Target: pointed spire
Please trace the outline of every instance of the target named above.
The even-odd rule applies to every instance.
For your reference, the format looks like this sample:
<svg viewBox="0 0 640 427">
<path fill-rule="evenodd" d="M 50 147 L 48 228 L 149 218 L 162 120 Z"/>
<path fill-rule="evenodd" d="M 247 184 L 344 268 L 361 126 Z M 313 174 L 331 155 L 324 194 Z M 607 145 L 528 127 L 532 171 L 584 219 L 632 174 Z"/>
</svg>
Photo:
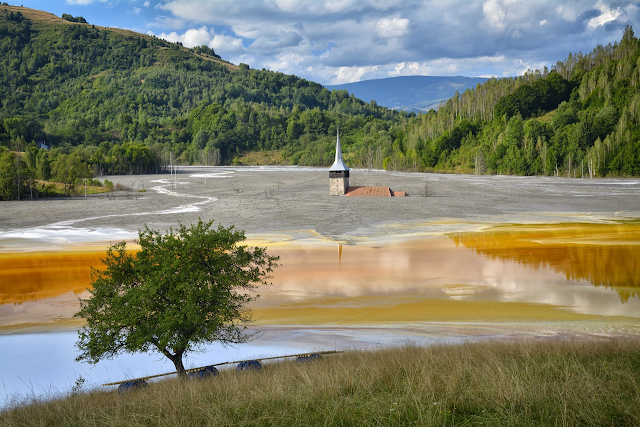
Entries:
<svg viewBox="0 0 640 427">
<path fill-rule="evenodd" d="M 330 171 L 348 171 L 349 169 L 345 164 L 343 160 L 342 155 L 340 140 L 339 133 L 339 127 L 337 131 L 337 136 L 336 151 L 334 164 L 331 166 Z"/>
</svg>

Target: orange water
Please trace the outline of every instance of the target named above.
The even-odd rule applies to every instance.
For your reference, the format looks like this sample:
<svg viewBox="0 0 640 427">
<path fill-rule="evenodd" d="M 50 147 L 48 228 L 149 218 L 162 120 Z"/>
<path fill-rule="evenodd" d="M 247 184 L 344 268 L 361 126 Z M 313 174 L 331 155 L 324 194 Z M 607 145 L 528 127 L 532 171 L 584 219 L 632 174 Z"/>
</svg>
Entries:
<svg viewBox="0 0 640 427">
<path fill-rule="evenodd" d="M 260 298 L 252 306 L 259 324 L 390 324 L 399 322 L 509 320 L 580 320 L 602 315 L 640 317 L 640 242 L 640 224 L 587 224 L 499 226 L 481 232 L 457 233 L 436 237 L 403 238 L 391 243 L 347 245 L 299 245 L 294 242 L 270 246 L 269 253 L 280 256 L 281 267 L 273 273 L 272 285 L 259 289 Z M 83 252 L 41 252 L 0 254 L 0 327 L 22 323 L 44 323 L 69 319 L 78 308 L 77 298 L 90 284 L 91 266 L 100 268 L 105 252 L 88 250 Z"/>
<path fill-rule="evenodd" d="M 596 286 L 603 286 L 616 291 L 624 303 L 630 298 L 640 296 L 640 223 L 614 225 L 590 224 L 567 224 L 552 226 L 536 225 L 513 227 L 497 227 L 488 232 L 478 233 L 459 233 L 448 235 L 455 243 L 474 250 L 479 254 L 495 259 L 512 261 L 534 268 L 542 269 L 547 268 L 564 275 L 567 280 L 585 280 Z"/>
<path fill-rule="evenodd" d="M 103 264 L 99 261 L 106 256 L 104 251 L 88 251 L 86 252 L 46 252 L 16 253 L 0 253 L 0 304 L 20 303 L 54 297 L 71 292 L 78 294 L 82 292 L 90 285 L 91 275 L 91 266 L 99 267 Z"/>
</svg>

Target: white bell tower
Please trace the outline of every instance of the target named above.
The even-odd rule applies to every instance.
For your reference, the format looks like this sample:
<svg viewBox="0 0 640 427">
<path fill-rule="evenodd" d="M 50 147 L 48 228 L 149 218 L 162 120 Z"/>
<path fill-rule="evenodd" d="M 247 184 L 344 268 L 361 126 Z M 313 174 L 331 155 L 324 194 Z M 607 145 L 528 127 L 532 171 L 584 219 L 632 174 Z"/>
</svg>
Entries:
<svg viewBox="0 0 640 427">
<path fill-rule="evenodd" d="M 349 169 L 344 162 L 342 156 L 339 133 L 339 129 L 338 128 L 337 137 L 335 160 L 329 171 L 330 185 L 330 195 L 344 195 L 349 187 Z"/>
</svg>

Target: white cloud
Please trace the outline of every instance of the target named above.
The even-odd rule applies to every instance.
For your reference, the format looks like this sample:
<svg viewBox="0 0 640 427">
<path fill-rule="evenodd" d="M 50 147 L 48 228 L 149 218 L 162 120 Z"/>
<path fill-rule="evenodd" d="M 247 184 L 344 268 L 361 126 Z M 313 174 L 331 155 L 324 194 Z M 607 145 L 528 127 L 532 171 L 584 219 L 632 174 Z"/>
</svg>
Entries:
<svg viewBox="0 0 640 427">
<path fill-rule="evenodd" d="M 244 51 L 242 39 L 220 34 L 216 34 L 210 42 L 209 46 L 217 52 L 222 53 L 235 53 Z"/>
<path fill-rule="evenodd" d="M 591 51 L 594 46 L 620 40 L 622 28 L 616 25 L 604 25 L 613 21 L 640 27 L 640 10 L 631 0 L 432 0 L 259 0 L 244 1 L 213 0 L 166 0 L 152 3 L 163 14 L 146 23 L 147 28 L 157 28 L 167 40 L 182 42 L 186 46 L 207 44 L 232 63 L 244 62 L 255 68 L 266 68 L 294 74 L 323 83 L 336 83 L 397 75 L 515 75 L 539 64 L 548 66 L 565 58 L 569 52 Z M 146 4 L 147 0 L 137 0 L 139 5 Z"/>
<path fill-rule="evenodd" d="M 133 9 L 133 13 L 135 14 L 139 14 L 140 13 L 142 9 L 137 7 L 134 7 Z"/>
<path fill-rule="evenodd" d="M 360 81 L 362 76 L 373 71 L 377 71 L 379 67 L 377 66 L 369 66 L 367 67 L 340 67 L 335 71 L 333 73 L 335 77 L 333 79 L 332 84 L 339 84 L 355 82 Z"/>
<path fill-rule="evenodd" d="M 184 19 L 179 19 L 163 16 L 156 16 L 152 22 L 146 24 L 146 27 L 151 28 L 174 29 L 180 29 L 184 27 L 186 23 Z"/>
<path fill-rule="evenodd" d="M 560 5 L 555 9 L 559 16 L 564 20 L 570 22 L 575 22 L 579 14 L 579 10 L 571 6 L 565 5 Z"/>
<path fill-rule="evenodd" d="M 216 34 L 213 29 L 209 30 L 205 25 L 199 28 L 192 28 L 180 34 L 175 31 L 168 33 L 164 33 L 156 34 L 151 31 L 146 32 L 149 35 L 155 35 L 159 38 L 166 40 L 173 43 L 180 42 L 187 47 L 192 47 L 206 45 L 212 48 L 218 53 L 236 54 L 244 52 L 246 49 L 243 45 L 242 39 L 220 34 Z"/>
<path fill-rule="evenodd" d="M 487 21 L 491 26 L 501 30 L 505 27 L 505 22 L 506 13 L 497 0 L 489 0 L 484 3 L 482 7 L 484 16 Z"/>
<path fill-rule="evenodd" d="M 184 46 L 189 47 L 208 45 L 212 37 L 205 25 L 200 28 L 187 30 L 184 34 L 179 34 L 175 31 L 167 34 L 163 33 L 156 36 L 160 38 L 174 43 L 177 42 L 181 42 Z"/>
<path fill-rule="evenodd" d="M 595 28 L 599 26 L 615 20 L 621 15 L 620 8 L 612 9 L 601 0 L 596 4 L 596 8 L 600 10 L 601 14 L 598 16 L 591 19 L 588 24 L 590 28 Z"/>
<path fill-rule="evenodd" d="M 403 62 L 393 65 L 393 67 L 384 71 L 384 77 L 419 75 L 459 75 L 463 74 L 467 75 L 470 71 L 496 67 L 494 66 L 504 63 L 506 57 L 502 56 L 496 56 L 494 57 L 460 58 L 441 58 L 429 61 L 417 62 Z"/>
<path fill-rule="evenodd" d="M 94 0 L 67 0 L 67 3 L 73 5 L 87 5 L 93 3 Z"/>
<path fill-rule="evenodd" d="M 271 39 L 264 37 L 257 38 L 249 47 L 252 49 L 257 49 L 264 52 L 276 50 L 281 48 L 297 46 L 303 39 L 298 33 L 291 31 L 285 31 L 281 30 L 278 35 L 278 39 Z"/>
<path fill-rule="evenodd" d="M 410 21 L 409 19 L 402 19 L 395 17 L 392 19 L 384 18 L 378 21 L 375 28 L 376 32 L 380 37 L 387 38 L 395 38 L 400 37 L 408 33 L 409 29 Z"/>
<path fill-rule="evenodd" d="M 150 5 L 150 1 L 145 1 L 143 4 L 144 7 L 149 7 Z"/>
<path fill-rule="evenodd" d="M 389 76 L 411 75 L 415 75 L 420 69 L 420 64 L 417 62 L 412 62 L 408 63 L 402 62 L 395 65 L 393 71 L 389 71 Z"/>
</svg>

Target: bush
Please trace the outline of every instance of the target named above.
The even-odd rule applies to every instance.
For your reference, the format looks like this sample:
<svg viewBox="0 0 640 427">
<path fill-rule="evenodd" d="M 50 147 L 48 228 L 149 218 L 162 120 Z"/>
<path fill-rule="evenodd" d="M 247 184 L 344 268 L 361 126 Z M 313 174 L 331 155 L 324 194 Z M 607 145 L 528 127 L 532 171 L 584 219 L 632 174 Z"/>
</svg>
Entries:
<svg viewBox="0 0 640 427">
<path fill-rule="evenodd" d="M 61 18 L 70 22 L 87 23 L 87 21 L 81 16 L 75 17 L 70 14 L 63 13 L 61 17 Z"/>
</svg>

